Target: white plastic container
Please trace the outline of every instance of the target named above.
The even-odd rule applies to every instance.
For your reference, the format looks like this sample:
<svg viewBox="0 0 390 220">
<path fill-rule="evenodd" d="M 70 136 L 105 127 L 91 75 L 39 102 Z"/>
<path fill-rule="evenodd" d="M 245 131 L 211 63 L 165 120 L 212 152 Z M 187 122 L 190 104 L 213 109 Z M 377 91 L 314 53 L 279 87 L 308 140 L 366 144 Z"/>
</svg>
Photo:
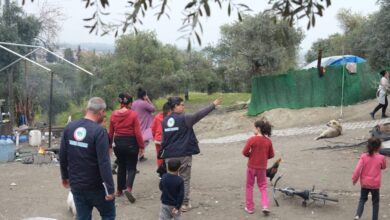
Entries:
<svg viewBox="0 0 390 220">
<path fill-rule="evenodd" d="M 29 133 L 29 144 L 32 146 L 37 146 L 41 145 L 41 141 L 42 141 L 41 139 L 42 135 L 40 130 L 31 130 Z"/>
</svg>

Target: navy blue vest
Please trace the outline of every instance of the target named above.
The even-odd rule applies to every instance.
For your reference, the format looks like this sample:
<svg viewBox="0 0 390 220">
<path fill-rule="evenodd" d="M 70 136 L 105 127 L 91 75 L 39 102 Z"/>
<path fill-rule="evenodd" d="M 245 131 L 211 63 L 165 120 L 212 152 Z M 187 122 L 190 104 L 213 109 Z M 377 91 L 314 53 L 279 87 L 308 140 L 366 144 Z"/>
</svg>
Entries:
<svg viewBox="0 0 390 220">
<path fill-rule="evenodd" d="M 185 118 L 184 114 L 173 113 L 169 116 L 164 118 L 163 123 L 163 138 L 161 146 L 162 146 L 162 153 L 161 157 L 164 158 L 180 157 L 189 156 L 200 153 L 198 142 L 192 127 L 187 127 L 185 123 Z"/>
</svg>

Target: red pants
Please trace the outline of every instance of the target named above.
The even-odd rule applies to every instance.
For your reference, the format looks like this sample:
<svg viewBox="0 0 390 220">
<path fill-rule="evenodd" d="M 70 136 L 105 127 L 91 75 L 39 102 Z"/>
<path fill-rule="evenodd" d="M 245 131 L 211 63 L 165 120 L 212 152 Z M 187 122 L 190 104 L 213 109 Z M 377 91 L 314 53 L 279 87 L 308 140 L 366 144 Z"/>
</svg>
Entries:
<svg viewBox="0 0 390 220">
<path fill-rule="evenodd" d="M 157 167 L 160 167 L 164 162 L 164 160 L 160 159 L 158 159 L 158 155 L 161 148 L 161 144 L 157 144 L 157 143 L 155 144 L 156 150 L 156 159 Z"/>
</svg>

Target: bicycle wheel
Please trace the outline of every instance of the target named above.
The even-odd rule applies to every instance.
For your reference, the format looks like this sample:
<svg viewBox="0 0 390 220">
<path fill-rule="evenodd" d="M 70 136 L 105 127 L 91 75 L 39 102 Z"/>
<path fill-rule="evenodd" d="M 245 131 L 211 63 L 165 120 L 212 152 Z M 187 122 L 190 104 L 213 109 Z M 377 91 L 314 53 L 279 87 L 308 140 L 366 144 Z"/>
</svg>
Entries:
<svg viewBox="0 0 390 220">
<path fill-rule="evenodd" d="M 310 198 L 313 200 L 319 200 L 328 201 L 336 202 L 340 201 L 336 198 L 328 197 L 327 195 L 323 194 L 319 194 L 315 195 L 311 195 Z"/>
</svg>

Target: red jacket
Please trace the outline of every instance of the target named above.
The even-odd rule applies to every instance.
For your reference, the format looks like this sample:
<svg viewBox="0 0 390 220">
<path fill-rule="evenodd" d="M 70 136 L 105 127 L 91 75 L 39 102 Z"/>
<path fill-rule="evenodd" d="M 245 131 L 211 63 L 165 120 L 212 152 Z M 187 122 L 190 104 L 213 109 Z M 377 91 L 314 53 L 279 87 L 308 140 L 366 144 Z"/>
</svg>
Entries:
<svg viewBox="0 0 390 220">
<path fill-rule="evenodd" d="M 352 180 L 354 184 L 358 181 L 359 177 L 360 179 L 360 183 L 362 188 L 375 189 L 379 189 L 381 185 L 381 171 L 386 168 L 386 157 L 378 153 L 374 153 L 371 157 L 368 153 L 363 153 L 360 158 L 358 163 L 353 173 Z"/>
<path fill-rule="evenodd" d="M 138 147 L 142 149 L 144 148 L 144 142 L 142 136 L 139 120 L 138 122 L 137 113 L 129 109 L 120 109 L 112 112 L 112 114 L 110 120 L 109 134 L 110 146 L 112 145 L 113 136 L 126 136 L 135 136 L 137 141 Z"/>
<path fill-rule="evenodd" d="M 163 112 L 159 112 L 159 113 L 155 115 L 152 125 L 151 130 L 152 128 L 152 133 L 154 140 L 155 143 L 160 144 L 161 144 L 162 138 L 162 126 L 163 116 Z"/>
<path fill-rule="evenodd" d="M 274 152 L 271 140 L 267 137 L 263 136 L 254 136 L 250 138 L 249 138 L 242 152 L 243 156 L 249 157 L 248 163 L 248 167 L 250 168 L 257 169 L 267 169 L 267 160 L 273 158 L 274 156 Z"/>
</svg>

